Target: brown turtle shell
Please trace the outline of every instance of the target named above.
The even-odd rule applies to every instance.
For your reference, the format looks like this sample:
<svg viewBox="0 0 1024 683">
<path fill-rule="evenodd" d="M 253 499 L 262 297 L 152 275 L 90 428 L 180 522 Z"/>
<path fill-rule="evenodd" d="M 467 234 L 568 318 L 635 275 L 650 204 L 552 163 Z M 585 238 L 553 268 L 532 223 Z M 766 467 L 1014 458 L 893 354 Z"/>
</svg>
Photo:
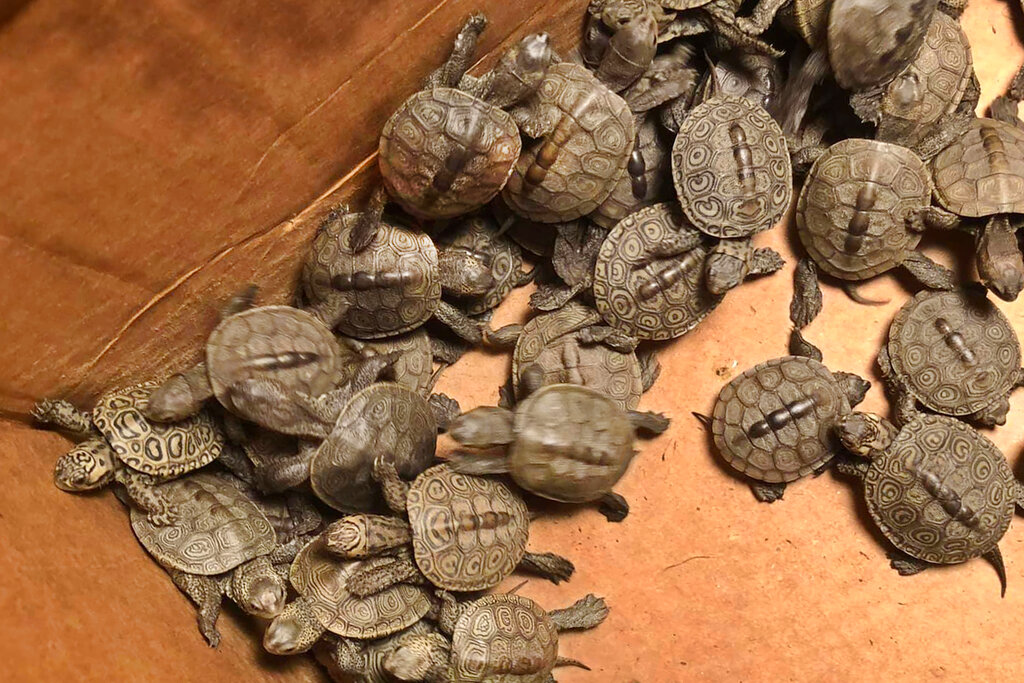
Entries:
<svg viewBox="0 0 1024 683">
<path fill-rule="evenodd" d="M 525 489 L 543 497 L 563 502 L 580 503 L 596 500 L 609 492 L 626 471 L 633 457 L 634 429 L 622 409 L 611 399 L 589 388 L 568 384 L 556 384 L 541 388 L 518 405 L 514 420 L 515 441 L 509 449 L 509 464 L 513 479 Z"/>
<path fill-rule="evenodd" d="M 438 306 L 441 294 L 436 248 L 428 235 L 384 222 L 370 244 L 356 254 L 349 248 L 349 235 L 357 220 L 357 214 L 332 214 L 316 234 L 312 250 L 304 265 L 302 281 L 305 297 L 311 304 L 330 303 L 339 310 L 337 319 L 329 321 L 335 329 L 345 335 L 362 339 L 372 339 L 395 335 L 415 329 L 432 317 Z M 371 277 L 375 285 L 362 289 L 350 285 L 356 278 Z M 382 277 L 397 280 L 398 284 L 383 284 Z M 344 288 L 338 288 L 332 282 L 345 282 Z"/>
<path fill-rule="evenodd" d="M 412 532 L 414 555 L 418 567 L 431 583 L 446 590 L 461 591 L 484 590 L 495 586 L 512 573 L 524 555 L 529 532 L 529 513 L 522 499 L 507 486 L 495 480 L 456 473 L 447 465 L 439 465 L 428 470 L 419 476 L 410 488 L 407 500 L 407 511 Z"/>
<path fill-rule="evenodd" d="M 1008 529 L 1015 507 L 1015 481 L 1005 458 L 996 446 L 973 428 L 953 418 L 935 415 L 921 415 L 903 427 L 885 453 L 872 460 L 864 480 L 865 496 L 870 514 L 882 532 L 897 548 L 914 557 L 932 563 L 949 564 L 962 562 L 992 550 Z M 954 497 L 973 518 L 950 514 L 936 495 L 939 486 L 944 496 Z"/>
<path fill-rule="evenodd" d="M 696 228 L 712 236 L 724 238 L 744 237 L 771 228 L 780 220 L 788 208 L 792 195 L 792 176 L 789 152 L 785 138 L 779 126 L 763 108 L 745 98 L 732 96 L 716 96 L 693 108 L 683 121 L 672 149 L 672 169 L 676 190 L 684 212 Z"/>
<path fill-rule="evenodd" d="M 380 638 L 402 630 L 420 620 L 430 609 L 430 600 L 427 592 L 421 587 L 403 583 L 395 584 L 367 598 L 360 598 L 349 593 L 346 587 L 348 578 L 359 572 L 370 571 L 392 560 L 385 557 L 373 558 L 363 561 L 342 561 L 328 552 L 322 538 L 318 537 L 304 547 L 297 555 L 290 568 L 290 580 L 297 592 L 309 600 L 316 618 L 329 631 L 343 637 L 366 639 Z"/>
<path fill-rule="evenodd" d="M 310 313 L 289 306 L 277 305 L 253 308 L 228 317 L 217 326 L 208 338 L 206 352 L 208 376 L 215 395 L 224 406 L 232 407 L 229 390 L 234 383 L 258 377 L 276 380 L 290 390 L 315 397 L 334 387 L 343 369 L 343 360 L 334 336 L 326 326 Z"/>
<path fill-rule="evenodd" d="M 423 472 L 433 460 L 436 446 L 437 422 L 429 404 L 421 395 L 395 383 L 379 382 L 357 393 L 343 408 L 330 435 L 319 446 L 310 464 L 310 483 L 317 496 L 331 507 L 344 512 L 372 512 L 381 508 L 382 498 L 372 476 L 373 462 L 379 454 L 393 459 L 401 476 L 411 479 Z"/>
<path fill-rule="evenodd" d="M 607 323 L 640 339 L 664 340 L 680 336 L 691 330 L 719 304 L 723 296 L 710 294 L 704 285 L 704 263 L 708 248 L 700 243 L 691 250 L 678 256 L 664 257 L 654 255 L 660 247 L 682 238 L 691 238 L 698 233 L 684 216 L 676 203 L 663 203 L 642 209 L 624 218 L 604 241 L 596 264 L 593 289 L 597 309 Z M 656 276 L 665 272 L 675 272 L 681 269 L 681 276 L 669 288 L 661 288 L 652 296 L 645 298 L 640 295 L 645 285 L 656 281 Z"/>
<path fill-rule="evenodd" d="M 214 474 L 202 472 L 161 484 L 158 488 L 160 495 L 177 507 L 180 517 L 173 525 L 157 526 L 150 521 L 147 514 L 131 507 L 131 526 L 140 543 L 162 566 L 196 575 L 215 575 L 229 571 L 248 561 L 271 552 L 276 545 L 276 535 L 269 520 L 252 501 L 235 486 Z"/>
<path fill-rule="evenodd" d="M 1015 126 L 994 119 L 978 118 L 971 124 L 966 133 L 938 154 L 932 161 L 932 170 L 935 187 L 935 197 L 944 208 L 963 217 L 983 217 L 1001 213 L 1024 213 L 1024 132 Z"/>
<path fill-rule="evenodd" d="M 360 357 L 393 353 L 400 354 L 392 367 L 393 381 L 417 393 L 426 394 L 431 384 L 433 373 L 433 361 L 429 335 L 425 329 L 421 328 L 398 336 L 375 340 L 342 340 L 341 352 L 348 370 L 342 377 L 341 383 L 347 381 L 356 367 Z M 358 353 L 349 344 L 349 342 L 359 347 Z"/>
<path fill-rule="evenodd" d="M 156 382 L 149 382 L 104 394 L 95 406 L 92 415 L 94 424 L 118 459 L 133 470 L 161 478 L 175 477 L 197 469 L 215 460 L 222 452 L 224 440 L 220 431 L 208 413 L 202 411 L 186 419 L 171 423 L 150 422 L 144 415 L 150 394 L 158 386 Z"/>
<path fill-rule="evenodd" d="M 753 53 L 738 53 L 719 60 L 713 65 L 714 77 L 720 95 L 742 97 L 762 107 L 768 107 L 777 96 L 783 77 L 782 69 L 778 61 L 770 56 Z"/>
<path fill-rule="evenodd" d="M 661 130 L 654 116 L 647 116 L 637 129 L 637 135 L 627 168 L 627 172 L 619 177 L 611 193 L 589 217 L 598 225 L 610 230 L 621 219 L 638 209 L 669 198 L 671 192 L 669 160 L 666 144 L 661 138 Z"/>
<path fill-rule="evenodd" d="M 888 352 L 893 370 L 920 404 L 945 415 L 964 416 L 975 413 L 1005 396 L 1012 390 L 1021 366 L 1021 353 L 1018 338 L 1009 321 L 981 291 L 961 289 L 947 292 L 922 291 L 904 305 L 897 314 L 889 330 Z M 955 342 L 954 335 L 958 335 L 961 345 Z"/>
<path fill-rule="evenodd" d="M 831 146 L 812 166 L 799 198 L 796 217 L 799 237 L 810 256 L 823 271 L 842 280 L 863 280 L 898 266 L 920 241 L 920 233 L 909 229 L 907 217 L 930 205 L 932 188 L 929 173 L 924 163 L 911 151 L 898 145 L 863 139 L 847 139 Z"/>
<path fill-rule="evenodd" d="M 827 37 L 829 14 L 832 4 L 832 0 L 793 0 L 792 12 L 793 22 L 796 31 L 807 43 L 810 47 L 815 48 L 823 44 Z"/>
<path fill-rule="evenodd" d="M 684 10 L 695 9 L 703 6 L 709 4 L 710 0 L 658 0 L 657 4 L 666 9 L 675 10 Z"/>
<path fill-rule="evenodd" d="M 434 88 L 414 94 L 392 115 L 385 125 L 379 142 L 379 166 L 389 194 L 410 214 L 427 219 L 451 218 L 473 211 L 490 201 L 504 186 L 521 151 L 521 142 L 518 128 L 507 112 L 459 90 L 450 88 Z"/>
<path fill-rule="evenodd" d="M 626 170 L 636 133 L 633 117 L 625 101 L 602 84 L 584 67 L 569 63 L 560 63 L 550 67 L 537 92 L 510 112 L 522 126 L 527 121 L 533 122 L 524 130 L 541 132 L 540 138 L 523 151 L 502 194 L 505 201 L 516 213 L 531 220 L 546 223 L 569 221 L 591 213 L 606 199 Z"/>
<path fill-rule="evenodd" d="M 829 462 L 837 450 L 833 429 L 836 423 L 851 411 L 849 401 L 829 370 L 819 362 L 805 357 L 786 356 L 757 365 L 732 380 L 721 390 L 713 411 L 712 434 L 718 452 L 732 468 L 756 480 L 773 483 L 790 482 L 813 473 Z M 782 414 L 798 403 L 813 402 L 809 411 L 774 428 L 769 427 L 769 415 Z"/>
<path fill-rule="evenodd" d="M 500 683 L 547 683 L 558 656 L 558 630 L 550 616 L 534 602 L 527 597 L 511 594 L 497 594 L 483 597 L 472 604 L 460 615 L 453 634 L 449 674 L 450 680 L 468 683 L 475 682 Z"/>
<path fill-rule="evenodd" d="M 496 308 L 514 288 L 522 275 L 522 252 L 519 245 L 501 233 L 498 225 L 487 216 L 477 215 L 462 221 L 456 226 L 445 231 L 437 240 L 438 248 L 459 249 L 474 255 L 488 265 L 494 284 L 483 296 L 466 298 L 452 297 L 449 299 L 469 315 L 477 315 Z"/>
</svg>

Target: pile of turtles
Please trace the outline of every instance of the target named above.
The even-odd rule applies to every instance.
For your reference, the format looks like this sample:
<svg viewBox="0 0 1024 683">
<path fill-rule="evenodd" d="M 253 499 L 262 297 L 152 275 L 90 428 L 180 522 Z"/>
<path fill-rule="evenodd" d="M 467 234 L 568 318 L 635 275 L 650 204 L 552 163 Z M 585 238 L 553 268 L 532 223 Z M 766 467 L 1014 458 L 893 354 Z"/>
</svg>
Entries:
<svg viewBox="0 0 1024 683">
<path fill-rule="evenodd" d="M 56 465 L 55 482 L 66 491 L 84 491 L 115 483 L 138 540 L 197 606 L 200 631 L 214 647 L 222 597 L 267 623 L 263 646 L 279 655 L 312 651 L 339 681 L 552 681 L 555 666 L 583 664 L 559 656 L 558 633 L 600 625 L 609 608 L 593 594 L 552 612 L 514 593 L 483 594 L 517 571 L 560 583 L 575 571 L 568 557 L 527 550 L 534 499 L 596 505 L 611 522 L 624 519 L 630 506 L 614 489 L 629 467 L 638 435 L 664 432 L 667 418 L 635 410 L 660 373 L 655 344 L 693 331 L 742 282 L 780 270 L 781 255 L 752 241 L 784 218 L 798 184 L 796 231 L 806 255 L 796 267 L 788 356 L 764 362 L 727 383 L 705 423 L 722 458 L 747 479 L 759 501 L 778 501 L 788 483 L 831 467 L 861 479 L 870 515 L 893 545 L 893 566 L 904 574 L 984 555 L 1005 576 L 997 544 L 1024 495 L 1000 451 L 974 427 L 1004 424 L 1011 390 L 1024 383 L 1017 335 L 986 293 L 1013 301 L 1024 287 L 1024 266 L 1015 233 L 1024 210 L 1024 134 L 1015 107 L 1024 94 L 1023 74 L 992 107 L 992 118 L 976 117 L 979 89 L 956 0 L 760 0 L 748 14 L 728 0 L 591 0 L 579 49 L 560 57 L 544 33 L 525 36 L 480 77 L 466 73 L 487 20 L 474 14 L 458 32 L 450 56 L 388 119 L 379 140 L 380 181 L 361 212 L 338 206 L 324 217 L 305 262 L 293 305 L 258 305 L 254 286 L 224 303 L 201 363 L 163 380 L 110 391 L 87 413 L 62 400 L 41 400 L 33 416 L 79 441 Z M 894 419 L 853 411 L 871 385 L 853 374 L 831 371 L 801 330 L 821 312 L 820 271 L 864 304 L 855 284 L 901 266 L 923 287 L 895 318 L 878 360 Z M 511 352 L 511 372 L 495 406 L 462 412 L 456 400 L 432 391 L 439 374 L 473 347 Z M 955 230 L 973 234 L 979 283 L 964 282 L 916 249 L 926 230 Z M 513 289 L 530 283 L 532 316 L 525 324 L 492 328 L 491 314 Z M 448 459 L 436 457 L 438 432 L 446 432 L 463 447 Z"/>
</svg>

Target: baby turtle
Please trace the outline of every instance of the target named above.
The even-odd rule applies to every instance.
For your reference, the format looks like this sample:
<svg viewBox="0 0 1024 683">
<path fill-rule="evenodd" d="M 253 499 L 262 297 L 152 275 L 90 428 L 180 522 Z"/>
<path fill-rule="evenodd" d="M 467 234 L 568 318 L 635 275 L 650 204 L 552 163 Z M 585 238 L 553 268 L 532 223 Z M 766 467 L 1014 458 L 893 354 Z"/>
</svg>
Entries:
<svg viewBox="0 0 1024 683">
<path fill-rule="evenodd" d="M 617 222 L 637 209 L 668 199 L 672 191 L 670 183 L 670 159 L 660 126 L 654 116 L 639 116 L 638 120 L 637 135 L 627 166 L 627 173 L 620 176 L 611 193 L 589 216 L 595 223 L 606 229 L 612 229 Z"/>
<path fill-rule="evenodd" d="M 396 650 L 416 636 L 428 636 L 438 632 L 431 622 L 422 620 L 402 631 L 376 640 L 368 641 L 350 638 L 341 638 L 328 633 L 313 647 L 313 652 L 318 662 L 326 668 L 332 680 L 347 683 L 394 683 L 394 678 L 384 669 L 384 661 Z"/>
<path fill-rule="evenodd" d="M 725 238 L 746 237 L 770 228 L 780 220 L 788 208 L 792 195 L 792 175 L 788 146 L 781 130 L 765 109 L 745 98 L 721 95 L 712 98 L 692 109 L 681 125 L 672 150 L 672 164 L 675 187 L 684 212 L 696 228 L 711 236 Z"/>
<path fill-rule="evenodd" d="M 381 638 L 400 631 L 419 621 L 431 608 L 430 596 L 422 587 L 398 583 L 368 597 L 358 597 L 349 592 L 347 585 L 349 577 L 359 571 L 376 568 L 389 563 L 390 558 L 373 558 L 363 561 L 342 561 L 327 550 L 322 537 L 317 537 L 300 551 L 291 565 L 290 580 L 299 597 L 286 605 L 268 626 L 263 639 L 264 648 L 273 654 L 286 655 L 307 652 L 327 631 L 346 638 L 369 639 Z"/>
<path fill-rule="evenodd" d="M 425 329 L 420 328 L 415 331 L 393 337 L 371 340 L 363 340 L 347 337 L 338 337 L 343 353 L 348 352 L 352 355 L 345 365 L 351 367 L 353 371 L 358 365 L 358 360 L 378 356 L 389 356 L 395 358 L 391 366 L 392 381 L 422 395 L 427 395 L 435 381 L 430 337 Z M 346 381 L 351 378 L 350 374 L 344 377 Z"/>
<path fill-rule="evenodd" d="M 90 414 L 80 411 L 67 401 L 45 399 L 38 402 L 31 413 L 37 422 L 63 431 L 80 442 L 76 447 L 59 458 L 55 466 L 54 481 L 58 488 L 71 492 L 95 490 L 115 481 L 123 486 L 133 505 L 143 511 L 154 525 L 168 525 L 176 522 L 180 514 L 176 504 L 162 495 L 156 485 L 205 466 L 220 456 L 223 448 L 223 436 L 208 413 L 200 412 L 177 423 L 163 424 L 152 422 L 145 417 L 148 399 L 157 384 L 150 382 L 110 392 L 101 397 Z"/>
<path fill-rule="evenodd" d="M 987 298 L 981 288 L 961 288 L 950 292 L 921 292 L 900 309 L 890 327 L 888 343 L 880 352 L 878 360 L 889 389 L 896 399 L 898 413 L 910 414 L 918 403 L 935 412 L 956 417 L 966 417 L 986 426 L 1004 425 L 1009 407 L 1008 396 L 1012 390 L 1024 382 L 1019 341 L 1009 321 Z"/>
<path fill-rule="evenodd" d="M 609 196 L 619 179 L 626 171 L 636 133 L 633 117 L 625 101 L 602 84 L 585 68 L 575 64 L 561 63 L 550 67 L 537 92 L 509 111 L 524 134 L 537 140 L 522 153 L 502 194 L 504 201 L 518 214 L 531 220 L 547 223 L 569 221 L 591 213 Z"/>
<path fill-rule="evenodd" d="M 518 404 L 514 412 L 497 407 L 481 407 L 464 414 L 451 424 L 450 435 L 461 445 L 480 449 L 508 446 L 504 456 L 461 454 L 452 459 L 452 467 L 457 471 L 472 474 L 495 474 L 510 473 L 513 480 L 524 489 L 544 498 L 569 503 L 600 502 L 602 513 L 611 521 L 621 521 L 628 513 L 628 502 L 611 490 L 626 471 L 634 455 L 633 444 L 637 430 L 660 435 L 668 426 L 668 419 L 658 414 L 624 411 L 609 398 L 589 388 L 568 384 L 556 384 L 543 387 Z"/>
<path fill-rule="evenodd" d="M 657 49 L 658 27 L 653 11 L 647 11 L 636 14 L 619 23 L 610 36 L 600 31 L 585 31 L 584 38 L 598 36 L 597 41 L 588 41 L 582 51 L 587 56 L 598 80 L 605 84 L 614 92 L 620 92 L 640 78 L 654 59 Z"/>
<path fill-rule="evenodd" d="M 871 516 L 884 535 L 901 553 L 890 564 L 902 575 L 916 574 L 932 564 L 957 564 L 979 556 L 989 560 L 996 568 L 1005 595 L 1006 578 L 1003 560 L 997 544 L 1008 528 L 1016 506 L 1024 506 L 1024 488 L 1014 477 L 1003 455 L 993 443 L 968 425 L 949 417 L 934 415 L 918 415 L 899 428 L 878 415 L 852 412 L 839 423 L 837 430 L 846 448 L 871 462 L 857 461 L 844 465 L 842 469 L 863 479 L 865 499 Z"/>
<path fill-rule="evenodd" d="M 550 671 L 559 666 L 587 667 L 576 661 L 558 656 L 558 633 L 567 630 L 584 630 L 596 627 L 607 617 L 608 609 L 603 599 L 588 595 L 568 608 L 545 613 L 532 599 L 512 594 L 495 594 L 463 605 L 450 600 L 441 610 L 440 629 L 451 636 L 451 641 L 438 634 L 419 636 L 408 639 L 385 660 L 385 669 L 399 681 L 425 681 L 429 683 L 471 682 L 548 683 L 554 679 Z"/>
<path fill-rule="evenodd" d="M 570 561 L 552 553 L 527 553 L 530 515 L 523 500 L 502 482 L 456 473 L 447 465 L 438 465 L 420 474 L 410 486 L 404 481 L 390 462 L 382 458 L 376 463 L 375 474 L 393 511 L 400 515 L 408 515 L 408 524 L 400 519 L 370 515 L 353 515 L 332 524 L 324 534 L 327 550 L 347 559 L 360 559 L 382 554 L 394 554 L 391 564 L 352 574 L 348 581 L 348 589 L 357 595 L 371 595 L 397 582 L 429 583 L 442 589 L 462 592 L 485 590 L 497 585 L 518 568 L 541 576 L 557 584 L 569 578 L 575 568 Z M 411 541 L 413 553 L 411 558 L 406 550 Z"/>
</svg>

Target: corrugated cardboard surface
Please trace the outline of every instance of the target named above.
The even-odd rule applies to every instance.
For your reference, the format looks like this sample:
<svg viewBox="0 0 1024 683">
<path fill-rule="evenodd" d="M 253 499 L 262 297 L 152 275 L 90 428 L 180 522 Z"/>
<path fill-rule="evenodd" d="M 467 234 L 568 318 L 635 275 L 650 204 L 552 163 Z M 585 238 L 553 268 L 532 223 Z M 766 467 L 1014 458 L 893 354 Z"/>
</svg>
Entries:
<svg viewBox="0 0 1024 683">
<path fill-rule="evenodd" d="M 539 27 L 550 28 L 563 51 L 578 28 L 585 3 L 287 0 L 270 3 L 171 1 L 38 0 L 0 4 L 0 413 L 12 419 L 0 425 L 0 674 L 2 680 L 321 680 L 307 661 L 276 659 L 260 652 L 261 626 L 229 610 L 220 623 L 225 637 L 219 651 L 206 649 L 195 628 L 192 608 L 135 543 L 121 508 L 108 493 L 72 497 L 51 487 L 51 467 L 68 442 L 20 423 L 33 399 L 64 394 L 86 406 L 106 386 L 163 375 L 195 360 L 221 298 L 247 281 L 260 282 L 269 299 L 286 300 L 317 218 L 329 203 L 360 196 L 382 121 L 444 54 L 461 18 L 484 7 L 492 19 L 481 54 Z M 791 228 L 781 227 L 762 239 L 790 261 L 784 272 L 738 289 L 698 330 L 662 350 L 662 377 L 641 406 L 667 412 L 675 421 L 666 435 L 646 444 L 620 488 L 634 507 L 626 523 L 612 526 L 592 510 L 559 509 L 535 524 L 531 547 L 567 553 L 579 567 L 573 581 L 557 588 L 533 580 L 522 590 L 551 608 L 591 591 L 608 597 L 613 613 L 601 629 L 563 638 L 562 653 L 586 661 L 595 671 L 562 670 L 558 680 L 651 683 L 690 680 L 1020 680 L 1020 635 L 1024 629 L 1024 526 L 1018 517 L 1002 544 L 1011 586 L 1001 601 L 994 571 L 983 560 L 903 579 L 890 569 L 854 488 L 829 474 L 794 485 L 777 505 L 757 505 L 745 485 L 717 462 L 690 411 L 708 411 L 722 382 L 758 362 L 784 353 L 793 259 Z M 858 372 L 877 380 L 865 407 L 885 410 L 872 361 L 892 315 L 908 295 L 901 280 L 887 276 L 865 286 L 865 294 L 892 299 L 886 307 L 861 307 L 826 285 L 824 314 L 807 330 L 834 368 Z M 974 0 L 964 17 L 986 102 L 1005 86 L 1023 57 L 1011 22 L 1020 7 L 993 0 Z M 509 362 L 503 356 L 472 353 L 445 374 L 440 387 L 468 407 L 495 402 Z M 1015 395 L 1009 425 L 990 434 L 1016 465 L 1024 433 L 1024 399 Z M 934 244 L 935 253 L 951 252 L 969 275 L 969 241 L 952 236 Z M 518 292 L 498 313 L 498 323 L 523 317 L 527 292 Z M 1024 331 L 1024 303 L 1002 305 L 1019 331 Z"/>
</svg>

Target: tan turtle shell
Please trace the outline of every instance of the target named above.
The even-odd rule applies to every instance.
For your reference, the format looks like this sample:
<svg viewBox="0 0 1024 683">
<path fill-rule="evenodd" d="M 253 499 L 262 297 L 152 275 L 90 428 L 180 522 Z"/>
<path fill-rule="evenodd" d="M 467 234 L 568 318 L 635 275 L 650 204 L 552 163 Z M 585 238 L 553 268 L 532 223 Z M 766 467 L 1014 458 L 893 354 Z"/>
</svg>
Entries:
<svg viewBox="0 0 1024 683">
<path fill-rule="evenodd" d="M 721 390 L 713 411 L 712 432 L 716 448 L 724 460 L 734 469 L 756 480 L 773 483 L 790 482 L 813 473 L 829 462 L 836 452 L 833 429 L 837 422 L 851 411 L 849 401 L 829 370 L 819 362 L 805 357 L 786 356 L 757 365 L 732 380 Z M 809 404 L 810 410 L 771 428 L 769 415 L 793 415 L 788 410 Z"/>
<path fill-rule="evenodd" d="M 395 382 L 417 393 L 426 394 L 433 376 L 433 361 L 429 335 L 425 329 L 420 328 L 411 332 L 398 336 L 375 340 L 343 340 L 341 352 L 349 371 L 342 376 L 342 383 L 348 380 L 357 366 L 358 358 L 393 353 L 400 354 L 391 369 Z M 358 353 L 348 346 L 348 342 L 353 342 L 360 347 Z"/>
<path fill-rule="evenodd" d="M 462 683 L 482 682 L 493 683 L 547 683 L 558 656 L 558 630 L 549 615 L 528 597 L 511 594 L 498 594 L 482 597 L 465 610 L 457 621 L 453 635 L 449 674 L 450 680 Z"/>
<path fill-rule="evenodd" d="M 349 593 L 346 587 L 348 578 L 357 572 L 370 571 L 392 560 L 386 557 L 374 558 L 363 561 L 343 561 L 330 554 L 326 549 L 322 538 L 318 537 L 304 547 L 297 555 L 290 568 L 290 580 L 297 592 L 309 600 L 317 620 L 329 631 L 343 637 L 366 639 L 380 638 L 397 632 L 420 620 L 430 610 L 430 600 L 427 592 L 421 587 L 403 583 L 395 584 L 367 598 L 360 598 Z"/>
<path fill-rule="evenodd" d="M 962 562 L 992 550 L 1008 529 L 1015 507 L 1015 481 L 1004 456 L 995 445 L 971 427 L 953 418 L 935 415 L 921 415 L 903 427 L 885 453 L 872 460 L 864 480 L 865 496 L 870 514 L 885 536 L 899 549 L 916 558 L 933 563 L 949 564 Z M 945 509 L 938 497 L 938 486 L 944 495 L 964 506 L 963 511 L 975 518 L 960 519 Z"/>
<path fill-rule="evenodd" d="M 982 292 L 961 289 L 947 292 L 922 291 L 902 307 L 894 319 L 889 331 L 888 351 L 892 369 L 918 401 L 930 409 L 947 415 L 964 416 L 973 414 L 1006 396 L 1013 388 L 1021 366 L 1021 350 L 1015 331 L 1005 316 Z"/>
<path fill-rule="evenodd" d="M 410 488 L 407 500 L 407 510 L 412 533 L 415 560 L 421 572 L 437 587 L 455 591 L 484 590 L 495 586 L 512 573 L 524 555 L 529 532 L 529 513 L 522 499 L 507 486 L 495 480 L 453 472 L 448 465 L 439 465 L 428 470 L 419 476 Z"/>
<path fill-rule="evenodd" d="M 672 171 L 677 193 L 684 212 L 696 228 L 712 236 L 724 238 L 744 237 L 771 228 L 780 220 L 788 208 L 792 195 L 792 173 L 787 143 L 779 126 L 763 108 L 743 97 L 716 96 L 692 109 L 682 123 L 672 150 Z"/>
<path fill-rule="evenodd" d="M 994 119 L 978 118 L 971 124 L 966 133 L 938 154 L 932 161 L 932 170 L 937 201 L 946 209 L 963 217 L 982 217 L 1002 213 L 1024 213 L 1024 131 L 1014 126 Z"/>
<path fill-rule="evenodd" d="M 690 331 L 720 303 L 722 296 L 710 294 L 704 285 L 704 263 L 708 248 L 701 243 L 685 253 L 664 257 L 657 255 L 660 249 L 681 239 L 693 239 L 699 236 L 675 203 L 663 203 L 642 209 L 624 218 L 609 235 L 602 245 L 595 269 L 593 290 L 597 309 L 609 324 L 640 339 L 664 340 L 680 336 Z M 645 285 L 649 287 L 667 274 L 673 275 L 671 286 L 658 288 L 652 296 L 642 296 Z"/>
<path fill-rule="evenodd" d="M 428 403 L 421 395 L 395 383 L 379 382 L 358 393 L 347 403 L 338 417 L 331 434 L 321 443 L 310 464 L 310 483 L 317 496 L 331 507 L 344 512 L 372 512 L 381 508 L 382 498 L 372 478 L 373 461 L 379 454 L 393 459 L 401 476 L 412 479 L 429 466 L 435 454 L 437 426 L 434 415 Z"/>
<path fill-rule="evenodd" d="M 633 116 L 624 100 L 601 83 L 584 67 L 569 63 L 560 63 L 550 67 L 537 92 L 510 112 L 528 135 L 540 138 L 523 151 L 502 194 L 505 201 L 517 214 L 534 221 L 549 223 L 569 221 L 591 213 L 607 198 L 626 169 L 636 132 Z"/>
<path fill-rule="evenodd" d="M 611 399 L 589 388 L 568 384 L 556 384 L 541 388 L 518 405 L 514 420 L 515 442 L 509 447 L 509 467 L 515 481 L 525 489 L 543 497 L 563 502 L 580 503 L 597 500 L 610 491 L 626 471 L 633 457 L 634 429 L 622 409 Z"/>
<path fill-rule="evenodd" d="M 245 562 L 273 551 L 277 538 L 271 524 L 258 507 L 235 486 L 213 474 L 201 472 L 161 484 L 157 491 L 170 503 L 177 506 L 180 517 L 173 525 L 157 526 L 150 521 L 147 514 L 131 507 L 131 526 L 140 543 L 162 566 L 197 575 L 215 575 L 229 571 Z"/>
<path fill-rule="evenodd" d="M 669 166 L 670 162 L 665 142 L 661 138 L 661 130 L 654 116 L 649 116 L 640 124 L 627 167 L 627 172 L 620 176 L 611 193 L 590 216 L 595 223 L 610 230 L 620 220 L 635 210 L 669 198 L 672 191 L 669 180 L 670 172 Z"/>
<path fill-rule="evenodd" d="M 465 298 L 450 297 L 452 301 L 462 310 L 472 316 L 491 310 L 499 305 L 517 284 L 522 275 L 522 252 L 518 244 L 500 232 L 499 226 L 491 219 L 480 214 L 462 221 L 456 226 L 445 231 L 437 240 L 438 248 L 459 249 L 474 255 L 487 264 L 494 283 L 484 296 Z"/>
<path fill-rule="evenodd" d="M 93 409 L 93 423 L 105 439 L 118 459 L 133 470 L 161 478 L 175 477 L 197 469 L 215 460 L 222 452 L 224 438 L 208 413 L 202 411 L 183 420 L 171 423 L 150 422 L 144 415 L 150 394 L 158 386 L 154 381 L 107 393 L 101 397 Z"/>
<path fill-rule="evenodd" d="M 863 280 L 898 266 L 920 241 L 920 233 L 909 229 L 907 217 L 930 205 L 932 187 L 927 167 L 912 151 L 898 145 L 863 139 L 847 139 L 831 146 L 812 166 L 799 197 L 796 216 L 799 236 L 808 253 L 823 271 L 842 280 Z"/>
<path fill-rule="evenodd" d="M 368 247 L 354 254 L 349 246 L 349 235 L 357 219 L 356 214 L 331 214 L 314 237 L 312 250 L 304 265 L 302 281 L 305 297 L 312 304 L 337 311 L 335 319 L 326 321 L 342 334 L 361 339 L 372 339 L 395 335 L 415 329 L 432 317 L 440 302 L 441 288 L 438 276 L 437 250 L 428 235 L 384 222 Z M 355 287 L 359 280 L 367 280 L 367 288 Z"/>
<path fill-rule="evenodd" d="M 504 186 L 522 149 L 518 127 L 508 113 L 460 90 L 449 88 L 434 88 L 414 94 L 392 115 L 385 125 L 379 142 L 379 166 L 389 194 L 410 214 L 429 219 L 451 218 L 475 210 L 490 201 Z"/>
</svg>

